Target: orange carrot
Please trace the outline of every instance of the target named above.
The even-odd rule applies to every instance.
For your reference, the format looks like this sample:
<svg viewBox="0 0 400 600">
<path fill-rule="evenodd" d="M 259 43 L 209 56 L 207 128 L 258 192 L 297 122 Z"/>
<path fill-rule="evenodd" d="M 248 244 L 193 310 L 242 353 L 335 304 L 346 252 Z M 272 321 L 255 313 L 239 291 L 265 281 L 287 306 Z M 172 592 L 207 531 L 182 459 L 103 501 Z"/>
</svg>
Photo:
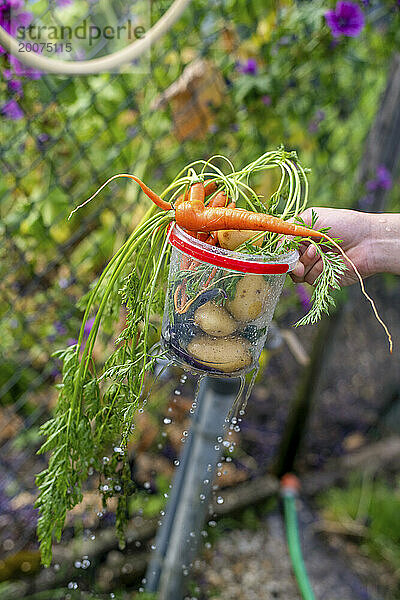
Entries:
<svg viewBox="0 0 400 600">
<path fill-rule="evenodd" d="M 220 207 L 212 208 L 201 206 L 200 202 L 184 202 L 176 208 L 175 215 L 175 219 L 178 225 L 187 229 L 194 231 L 211 231 L 231 229 L 266 231 L 287 235 L 307 237 L 312 236 L 318 238 L 325 238 L 324 234 L 315 230 L 293 223 L 281 219 L 264 213 L 257 213 L 240 209 L 232 208 L 224 208 Z"/>
<path fill-rule="evenodd" d="M 225 207 L 227 202 L 227 195 L 225 191 L 221 190 L 210 200 L 207 206 L 210 208 L 211 207 L 215 208 L 216 207 Z"/>
<path fill-rule="evenodd" d="M 214 180 L 207 180 L 205 181 L 204 182 L 205 196 L 211 195 L 213 193 L 217 190 L 218 186 L 217 182 Z"/>
<path fill-rule="evenodd" d="M 205 193 L 205 189 L 203 183 L 199 182 L 197 182 L 190 187 L 189 192 L 189 197 L 188 202 L 192 204 L 197 203 L 202 203 L 204 206 Z"/>
<path fill-rule="evenodd" d="M 99 187 L 93 195 L 84 202 L 71 211 L 69 215 L 68 220 L 71 218 L 74 213 L 87 204 L 100 193 L 102 189 L 106 186 L 112 181 L 119 177 L 127 178 L 131 179 L 138 183 L 142 190 L 157 206 L 163 210 L 170 210 L 174 207 L 168 202 L 167 202 L 162 199 L 137 177 L 130 174 L 117 174 L 111 177 L 103 184 Z"/>
<path fill-rule="evenodd" d="M 212 180 L 205 180 L 203 186 L 204 184 L 204 188 L 205 196 L 207 196 L 213 193 L 217 190 L 217 186 L 218 187 L 216 182 Z M 179 195 L 174 204 L 175 208 L 184 201 L 188 201 L 189 199 L 189 190 L 187 187 L 184 193 L 184 194 Z"/>
</svg>

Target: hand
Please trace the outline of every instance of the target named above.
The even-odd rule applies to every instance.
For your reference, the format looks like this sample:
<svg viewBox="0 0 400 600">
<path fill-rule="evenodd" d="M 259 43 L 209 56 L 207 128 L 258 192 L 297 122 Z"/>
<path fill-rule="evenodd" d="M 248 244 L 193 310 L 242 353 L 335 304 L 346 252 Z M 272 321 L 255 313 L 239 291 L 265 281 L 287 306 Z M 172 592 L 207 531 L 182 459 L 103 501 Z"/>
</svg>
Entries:
<svg viewBox="0 0 400 600">
<path fill-rule="evenodd" d="M 359 212 L 345 209 L 315 208 L 314 212 L 319 216 L 313 228 L 319 229 L 325 227 L 330 227 L 328 235 L 342 240 L 340 245 L 354 263 L 363 278 L 367 277 L 377 272 L 377 260 L 373 241 L 376 236 L 377 223 L 375 214 Z M 300 245 L 300 259 L 291 274 L 292 279 L 297 283 L 306 282 L 313 285 L 323 269 L 323 263 L 315 247 L 307 242 Z M 340 281 L 342 287 L 350 285 L 358 281 L 355 272 L 349 263 L 345 261 L 348 268 L 344 273 Z M 300 215 L 307 225 L 311 227 L 311 209 L 308 209 Z M 389 217 L 393 215 L 384 215 Z"/>
</svg>

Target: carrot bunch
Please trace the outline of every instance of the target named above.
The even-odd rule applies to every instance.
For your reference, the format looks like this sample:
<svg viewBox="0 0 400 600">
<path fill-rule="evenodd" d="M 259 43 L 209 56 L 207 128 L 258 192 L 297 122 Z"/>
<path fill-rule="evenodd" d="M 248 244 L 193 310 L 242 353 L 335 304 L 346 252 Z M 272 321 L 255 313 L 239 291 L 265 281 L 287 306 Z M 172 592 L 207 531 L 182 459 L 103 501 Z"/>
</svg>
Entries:
<svg viewBox="0 0 400 600">
<path fill-rule="evenodd" d="M 378 313 L 374 302 L 366 292 L 362 278 L 356 266 L 337 242 L 326 233 L 294 222 L 288 217 L 295 217 L 306 207 L 308 187 L 306 175 L 295 154 L 280 150 L 266 153 L 240 171 L 235 172 L 229 160 L 225 159 L 232 168 L 232 173 L 226 177 L 218 168 L 214 167 L 215 177 L 208 179 L 203 174 L 197 177 L 193 169 L 189 167 L 189 176 L 175 180 L 163 195 L 178 186 L 185 187 L 184 192 L 167 201 L 157 194 L 138 178 L 130 174 L 118 174 L 108 180 L 87 200 L 73 211 L 70 216 L 97 195 L 109 182 L 118 177 L 125 177 L 134 180 L 158 208 L 171 213 L 171 219 L 192 236 L 212 246 L 219 246 L 217 232 L 226 230 L 257 231 L 299 238 L 309 238 L 315 244 L 322 241 L 334 247 L 345 260 L 350 264 L 359 280 L 362 293 L 370 303 L 377 319 L 384 329 L 389 341 L 390 351 L 392 353 L 392 341 L 390 333 Z M 288 177 L 289 192 L 285 207 L 280 217 L 267 213 L 256 194 L 245 182 L 254 172 L 279 166 L 282 174 L 281 181 L 276 192 L 270 198 L 270 213 L 277 206 L 284 183 Z M 326 302 L 330 287 L 339 287 L 337 278 L 333 274 L 331 283 L 325 281 L 320 308 L 316 307 L 307 320 L 302 319 L 300 323 L 315 322 L 333 301 L 330 299 Z M 231 193 L 244 196 L 252 211 L 236 207 L 236 198 L 230 197 Z M 213 166 L 210 161 L 197 161 L 193 164 L 204 163 L 203 171 L 206 166 Z M 255 199 L 261 209 L 259 211 L 251 201 Z M 319 250 L 322 257 L 323 248 L 319 246 Z M 181 300 L 185 304 L 184 292 Z M 250 197 L 245 192 L 250 192 Z"/>
</svg>

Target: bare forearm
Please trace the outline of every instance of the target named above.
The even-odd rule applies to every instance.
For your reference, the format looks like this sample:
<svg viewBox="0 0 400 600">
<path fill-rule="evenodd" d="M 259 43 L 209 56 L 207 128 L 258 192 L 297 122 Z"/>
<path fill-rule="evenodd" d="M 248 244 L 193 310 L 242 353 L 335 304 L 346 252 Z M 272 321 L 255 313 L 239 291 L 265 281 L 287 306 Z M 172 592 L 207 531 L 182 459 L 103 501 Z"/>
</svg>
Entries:
<svg viewBox="0 0 400 600">
<path fill-rule="evenodd" d="M 376 273 L 383 272 L 387 272 L 400 275 L 400 214 L 384 213 L 386 214 L 370 214 L 371 222 L 371 237 L 370 241 L 371 261 L 371 270 Z"/>
</svg>

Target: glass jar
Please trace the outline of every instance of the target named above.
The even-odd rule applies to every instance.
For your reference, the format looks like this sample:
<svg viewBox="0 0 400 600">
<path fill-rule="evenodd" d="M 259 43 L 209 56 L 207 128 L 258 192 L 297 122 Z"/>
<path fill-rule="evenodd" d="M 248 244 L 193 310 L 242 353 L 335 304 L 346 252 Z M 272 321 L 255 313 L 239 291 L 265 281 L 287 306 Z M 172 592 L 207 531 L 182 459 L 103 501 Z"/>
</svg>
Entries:
<svg viewBox="0 0 400 600">
<path fill-rule="evenodd" d="M 174 223 L 169 230 L 169 241 L 172 246 L 169 275 L 162 328 L 162 346 L 173 361 L 184 368 L 194 372 L 226 377 L 244 375 L 257 365 L 286 275 L 296 264 L 299 256 L 297 250 L 276 256 L 244 254 L 214 247 L 192 237 Z"/>
</svg>

